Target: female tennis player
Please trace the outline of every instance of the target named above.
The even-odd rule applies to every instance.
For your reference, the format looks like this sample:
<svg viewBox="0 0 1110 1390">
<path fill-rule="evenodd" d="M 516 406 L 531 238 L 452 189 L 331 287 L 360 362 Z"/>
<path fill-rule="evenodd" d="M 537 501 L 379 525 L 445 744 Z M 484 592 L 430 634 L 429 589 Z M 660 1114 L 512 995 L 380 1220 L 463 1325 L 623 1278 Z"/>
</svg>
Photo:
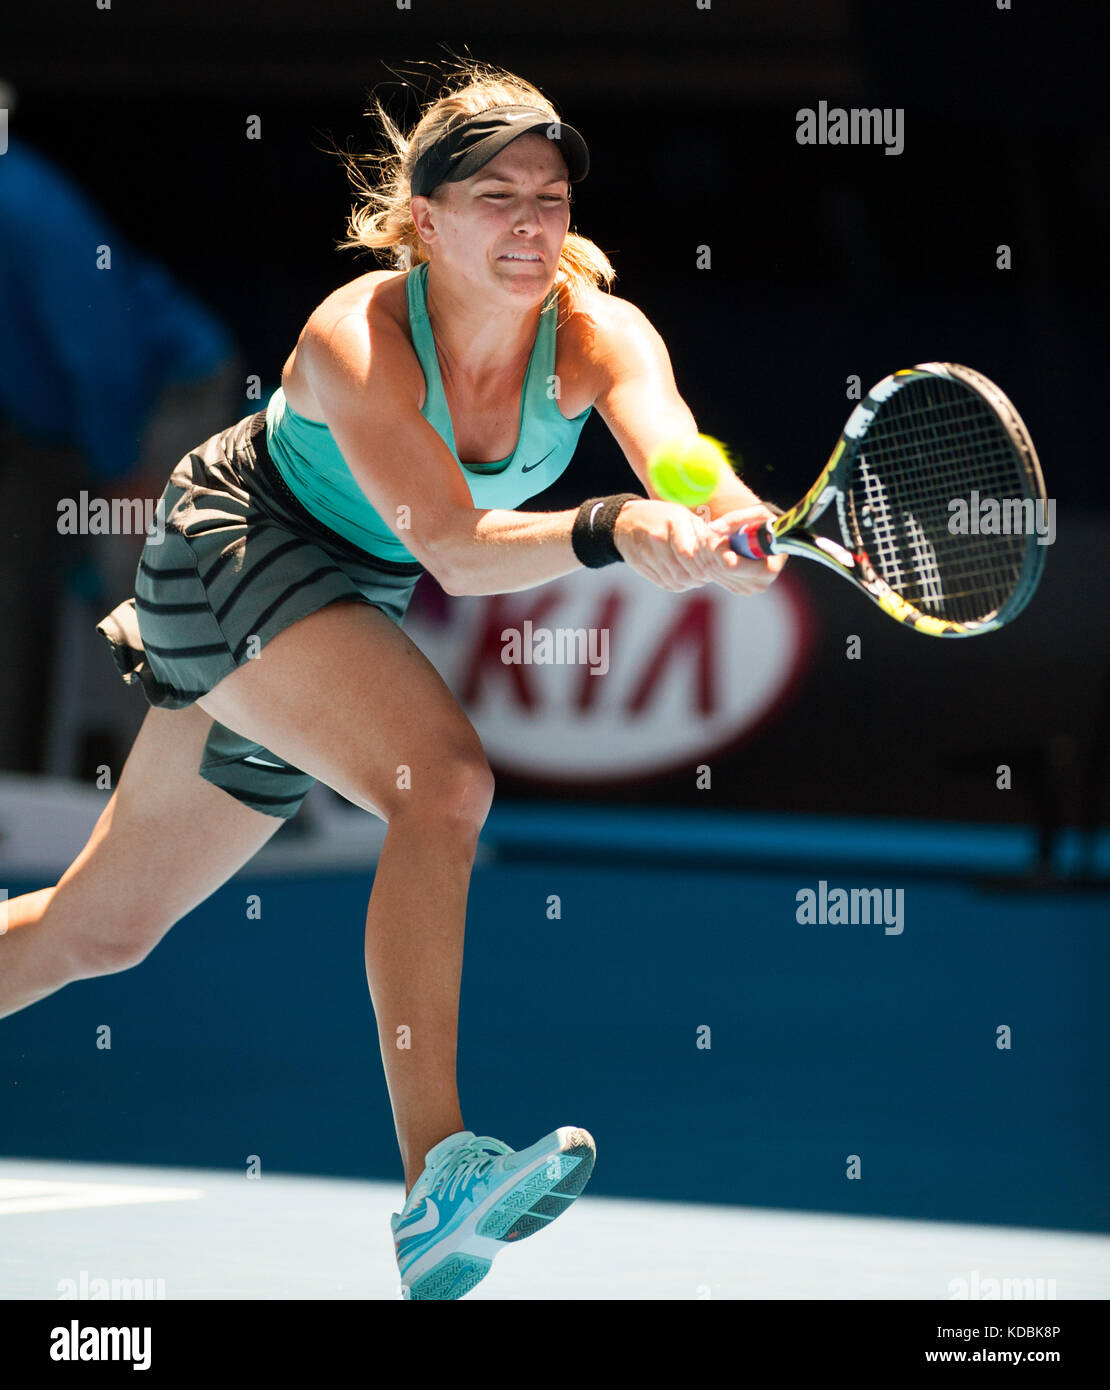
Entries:
<svg viewBox="0 0 1110 1390">
<path fill-rule="evenodd" d="M 391 1222 L 404 1297 L 456 1300 L 478 1283 L 503 1245 L 534 1234 L 565 1210 L 583 1188 L 595 1159 L 587 1131 L 562 1125 L 522 1152 L 465 1128 L 456 1083 L 456 1043 L 466 900 L 476 845 L 495 787 L 476 732 L 436 671 L 399 626 L 417 578 L 426 571 L 452 596 L 526 590 L 579 569 L 621 562 L 668 592 L 714 583 L 737 595 L 764 590 L 782 563 L 740 560 L 726 539 L 739 522 L 773 513 L 731 475 L 710 502 L 710 519 L 652 496 L 645 463 L 658 441 L 698 429 L 677 389 L 664 343 L 639 309 L 607 292 L 615 272 L 597 245 L 570 232 L 570 186 L 588 173 L 588 147 L 535 86 L 503 70 L 467 62 L 406 137 L 375 102 L 393 152 L 379 157 L 376 186 L 350 164 L 361 193 L 344 243 L 387 254 L 393 266 L 344 283 L 310 315 L 266 409 L 211 438 L 176 464 L 164 493 L 165 539 L 145 545 L 131 597 L 98 624 L 127 683 L 139 683 L 151 707 L 87 845 L 55 886 L 13 899 L 1 948 L 0 1015 L 12 1013 L 70 982 L 130 968 L 258 851 L 318 779 L 389 823 L 366 916 L 365 963 L 404 1172 L 406 1200 Z M 596 406 L 647 493 L 588 499 L 577 509 L 542 514 L 518 509 L 566 470 L 585 420 Z"/>
</svg>

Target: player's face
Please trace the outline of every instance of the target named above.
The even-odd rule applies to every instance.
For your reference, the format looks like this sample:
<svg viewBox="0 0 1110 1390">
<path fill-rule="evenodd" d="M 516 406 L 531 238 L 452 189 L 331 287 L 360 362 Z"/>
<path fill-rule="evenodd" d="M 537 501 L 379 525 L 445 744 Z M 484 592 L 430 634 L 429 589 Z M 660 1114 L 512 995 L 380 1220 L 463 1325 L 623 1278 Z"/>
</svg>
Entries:
<svg viewBox="0 0 1110 1390">
<path fill-rule="evenodd" d="M 570 223 L 568 171 L 557 142 L 540 133 L 530 133 L 515 140 L 473 176 L 459 183 L 442 185 L 439 198 L 428 206 L 434 233 L 431 256 L 475 288 L 522 304 L 541 303 L 553 284 L 560 252 Z"/>
</svg>

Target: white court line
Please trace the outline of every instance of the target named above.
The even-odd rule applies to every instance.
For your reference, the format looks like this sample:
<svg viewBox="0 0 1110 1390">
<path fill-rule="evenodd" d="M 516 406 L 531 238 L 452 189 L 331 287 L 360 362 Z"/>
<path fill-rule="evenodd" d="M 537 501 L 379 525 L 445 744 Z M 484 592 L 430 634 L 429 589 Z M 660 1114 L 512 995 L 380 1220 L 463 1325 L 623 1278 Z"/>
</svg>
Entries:
<svg viewBox="0 0 1110 1390">
<path fill-rule="evenodd" d="M 188 1200 L 205 1196 L 200 1189 L 124 1186 L 93 1183 L 32 1181 L 0 1178 L 0 1216 L 35 1212 Z"/>
<path fill-rule="evenodd" d="M 1034 1282 L 1032 1301 L 1110 1299 L 1110 1235 L 769 1209 L 592 1197 L 587 1193 L 549 1230 L 502 1253 L 468 1300 L 847 1300 L 851 1299 L 965 1301 L 988 1280 Z M 9 1224 L 0 1241 L 0 1299 L 57 1299 L 61 1282 L 87 1270 L 92 1277 L 162 1277 L 170 1299 L 400 1299 L 389 1219 L 404 1195 L 402 1182 L 321 1178 L 273 1172 L 251 1182 L 239 1171 L 0 1160 L 0 1200 L 23 1201 L 56 1193 L 137 1194 L 138 1202 L 170 1200 L 164 1207 Z M 179 1194 L 206 1198 L 186 1211 L 171 1200 Z"/>
</svg>

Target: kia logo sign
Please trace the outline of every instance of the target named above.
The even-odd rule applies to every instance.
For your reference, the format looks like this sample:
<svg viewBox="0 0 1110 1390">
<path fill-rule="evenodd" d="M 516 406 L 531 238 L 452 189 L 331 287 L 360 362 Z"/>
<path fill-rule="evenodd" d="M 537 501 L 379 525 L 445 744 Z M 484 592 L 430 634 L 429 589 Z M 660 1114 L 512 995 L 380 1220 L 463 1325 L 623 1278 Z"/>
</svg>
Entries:
<svg viewBox="0 0 1110 1390">
<path fill-rule="evenodd" d="M 492 767 L 523 778 L 564 783 L 613 782 L 693 766 L 751 731 L 776 708 L 797 674 L 808 643 L 808 609 L 788 572 L 766 592 L 751 599 L 735 596 L 712 584 L 680 594 L 663 591 L 621 564 L 598 571 L 582 570 L 531 590 L 502 595 L 451 598 L 426 578 L 417 587 L 404 622 L 405 631 L 432 662 L 476 728 Z"/>
</svg>

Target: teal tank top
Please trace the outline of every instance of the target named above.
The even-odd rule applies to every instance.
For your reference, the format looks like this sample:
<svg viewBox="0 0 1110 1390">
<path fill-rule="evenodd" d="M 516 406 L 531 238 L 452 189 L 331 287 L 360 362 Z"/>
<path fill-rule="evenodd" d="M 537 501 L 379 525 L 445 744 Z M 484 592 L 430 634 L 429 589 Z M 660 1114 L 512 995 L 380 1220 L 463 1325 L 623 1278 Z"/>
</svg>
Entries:
<svg viewBox="0 0 1110 1390">
<path fill-rule="evenodd" d="M 427 265 L 425 261 L 406 274 L 406 294 L 412 340 L 427 384 L 421 412 L 451 450 L 467 482 L 475 509 L 515 508 L 553 483 L 567 468 L 592 405 L 569 421 L 561 414 L 548 388 L 555 374 L 558 297 L 552 292 L 543 309 L 523 385 L 517 447 L 511 455 L 497 462 L 464 464 L 459 460 L 426 306 Z M 416 560 L 368 501 L 343 458 L 327 425 L 301 417 L 289 406 L 280 386 L 271 396 L 266 409 L 266 444 L 276 468 L 302 506 L 315 518 L 358 547 L 379 558 L 404 563 Z"/>
</svg>

